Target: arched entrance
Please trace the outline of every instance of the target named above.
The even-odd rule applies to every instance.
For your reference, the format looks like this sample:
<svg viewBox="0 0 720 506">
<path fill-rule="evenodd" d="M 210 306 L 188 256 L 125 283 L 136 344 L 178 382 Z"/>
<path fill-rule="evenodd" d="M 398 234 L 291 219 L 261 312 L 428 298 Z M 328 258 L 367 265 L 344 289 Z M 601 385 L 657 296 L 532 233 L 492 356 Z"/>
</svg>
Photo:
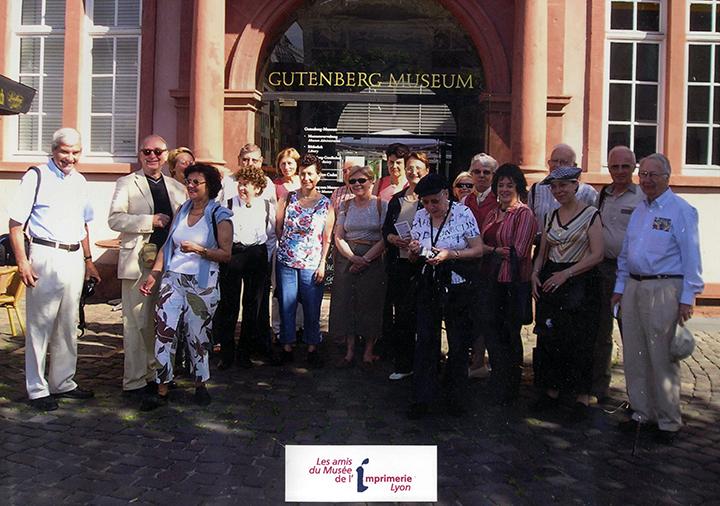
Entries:
<svg viewBox="0 0 720 506">
<path fill-rule="evenodd" d="M 234 23 L 245 25 L 228 59 L 227 86 L 238 111 L 245 109 L 259 112 L 245 133 L 266 140 L 265 152 L 277 152 L 280 144 L 302 146 L 308 144 L 297 125 L 334 127 L 341 112 L 349 103 L 374 104 L 379 108 L 391 108 L 391 104 L 448 107 L 455 118 L 460 142 L 453 138 L 455 156 L 447 163 L 465 164 L 472 154 L 492 143 L 508 146 L 507 117 L 496 121 L 489 116 L 498 113 L 497 102 L 487 98 L 509 94 L 509 70 L 506 49 L 512 34 L 512 12 L 491 22 L 484 11 L 483 2 L 464 2 L 456 0 L 389 1 L 375 0 L 362 3 L 333 0 L 324 2 L 306 1 L 276 2 L 259 7 L 257 12 L 234 18 L 231 7 L 228 12 L 228 28 Z M 413 82 L 433 91 L 432 96 L 379 93 L 379 82 Z M 504 18 L 507 29 L 500 38 L 498 27 Z M 375 91 L 358 98 L 362 89 Z M 452 165 L 447 165 L 451 172 L 457 169 Z"/>
</svg>

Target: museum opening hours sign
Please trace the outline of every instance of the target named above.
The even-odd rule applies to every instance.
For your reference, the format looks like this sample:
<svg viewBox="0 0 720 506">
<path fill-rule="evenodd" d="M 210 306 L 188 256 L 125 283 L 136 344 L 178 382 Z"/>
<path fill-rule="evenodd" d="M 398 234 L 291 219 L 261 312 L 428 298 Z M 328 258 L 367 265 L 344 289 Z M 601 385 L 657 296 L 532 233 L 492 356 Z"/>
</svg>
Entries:
<svg viewBox="0 0 720 506">
<path fill-rule="evenodd" d="M 337 149 L 337 145 L 339 142 L 338 129 L 331 127 L 305 126 L 303 129 L 303 144 L 306 148 L 306 152 L 317 156 L 322 161 L 323 167 L 323 177 L 321 181 L 318 185 L 318 190 L 322 193 L 327 195 L 331 194 L 334 189 L 342 185 L 340 170 L 342 163 L 341 157 Z"/>
</svg>

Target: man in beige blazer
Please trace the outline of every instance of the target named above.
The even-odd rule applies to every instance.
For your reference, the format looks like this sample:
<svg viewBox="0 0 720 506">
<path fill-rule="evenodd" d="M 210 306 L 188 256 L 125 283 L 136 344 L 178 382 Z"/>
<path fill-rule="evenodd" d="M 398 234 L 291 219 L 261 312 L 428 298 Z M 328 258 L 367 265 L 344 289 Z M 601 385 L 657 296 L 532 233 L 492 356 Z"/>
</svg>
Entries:
<svg viewBox="0 0 720 506">
<path fill-rule="evenodd" d="M 143 139 L 138 155 L 141 169 L 117 180 L 108 218 L 110 228 L 120 233 L 120 246 L 118 266 L 118 278 L 122 280 L 124 359 L 123 393 L 129 396 L 140 395 L 155 388 L 154 339 L 154 309 L 157 299 L 157 291 L 149 297 L 142 296 L 138 288 L 150 271 L 153 251 L 159 251 L 166 240 L 172 219 L 179 207 L 187 199 L 185 187 L 174 179 L 163 175 L 161 170 L 167 160 L 168 153 L 166 141 L 162 137 L 153 134 Z"/>
</svg>

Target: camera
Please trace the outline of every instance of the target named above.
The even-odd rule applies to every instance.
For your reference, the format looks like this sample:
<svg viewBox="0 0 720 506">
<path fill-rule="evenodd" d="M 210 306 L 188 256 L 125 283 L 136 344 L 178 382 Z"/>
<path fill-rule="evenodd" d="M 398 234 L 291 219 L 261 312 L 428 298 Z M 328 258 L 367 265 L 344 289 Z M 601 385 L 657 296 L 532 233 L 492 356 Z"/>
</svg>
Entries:
<svg viewBox="0 0 720 506">
<path fill-rule="evenodd" d="M 424 258 L 427 260 L 434 258 L 439 253 L 435 250 L 430 248 L 423 247 L 419 255 L 419 256 Z"/>
<path fill-rule="evenodd" d="M 84 282 L 81 295 L 82 298 L 88 298 L 95 294 L 95 288 L 97 284 L 97 280 L 91 277 Z"/>
</svg>

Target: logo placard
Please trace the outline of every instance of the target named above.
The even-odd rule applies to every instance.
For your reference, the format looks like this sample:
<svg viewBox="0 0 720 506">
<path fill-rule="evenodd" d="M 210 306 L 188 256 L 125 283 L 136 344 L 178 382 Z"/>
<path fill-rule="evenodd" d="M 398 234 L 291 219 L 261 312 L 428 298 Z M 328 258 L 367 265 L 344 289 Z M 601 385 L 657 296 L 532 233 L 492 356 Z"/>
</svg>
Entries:
<svg viewBox="0 0 720 506">
<path fill-rule="evenodd" d="M 292 502 L 373 502 L 381 501 L 404 502 L 435 502 L 437 498 L 437 446 L 305 446 L 291 445 L 285 447 L 285 501 Z"/>
</svg>

